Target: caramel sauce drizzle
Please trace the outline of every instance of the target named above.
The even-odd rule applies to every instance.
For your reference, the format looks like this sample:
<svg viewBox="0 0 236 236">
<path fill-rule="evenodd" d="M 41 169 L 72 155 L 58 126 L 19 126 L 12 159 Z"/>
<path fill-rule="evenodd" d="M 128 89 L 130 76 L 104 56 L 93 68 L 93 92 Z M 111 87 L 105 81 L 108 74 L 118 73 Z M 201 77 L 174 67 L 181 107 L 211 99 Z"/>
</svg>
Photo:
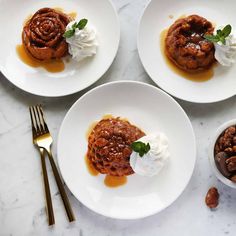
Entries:
<svg viewBox="0 0 236 236">
<path fill-rule="evenodd" d="M 55 73 L 63 71 L 65 69 L 65 65 L 62 59 L 58 59 L 47 61 L 41 61 L 34 58 L 28 53 L 23 44 L 21 44 L 16 46 L 16 50 L 18 55 L 22 62 L 23 62 L 31 67 L 37 68 L 38 67 L 42 67 L 48 71 L 48 72 Z"/>
<path fill-rule="evenodd" d="M 99 172 L 95 169 L 93 165 L 87 157 L 86 155 L 85 157 L 85 161 L 87 168 L 88 172 L 93 176 L 95 176 L 99 175 Z"/>
<path fill-rule="evenodd" d="M 104 184 L 107 186 L 112 188 L 121 186 L 127 183 L 127 177 L 125 176 L 117 177 L 119 176 L 114 176 L 106 175 L 106 176 L 104 180 Z"/>
</svg>

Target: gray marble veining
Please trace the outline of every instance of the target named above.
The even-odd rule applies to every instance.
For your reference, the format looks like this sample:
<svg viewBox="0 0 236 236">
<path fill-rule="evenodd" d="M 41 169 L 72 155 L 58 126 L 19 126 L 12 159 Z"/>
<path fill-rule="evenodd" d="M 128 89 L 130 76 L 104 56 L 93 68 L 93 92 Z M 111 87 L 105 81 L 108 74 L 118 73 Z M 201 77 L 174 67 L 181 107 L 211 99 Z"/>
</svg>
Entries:
<svg viewBox="0 0 236 236">
<path fill-rule="evenodd" d="M 81 204 L 68 192 L 78 220 L 72 224 L 68 223 L 58 191 L 50 170 L 49 176 L 56 219 L 56 224 L 53 228 L 48 227 L 46 218 L 39 155 L 32 145 L 30 121 L 28 111 L 28 106 L 39 102 L 44 105 L 48 123 L 55 141 L 53 148 L 55 153 L 56 147 L 56 139 L 60 125 L 68 109 L 79 97 L 91 88 L 103 83 L 122 79 L 143 81 L 152 84 L 154 84 L 144 71 L 138 55 L 136 43 L 136 37 L 140 16 L 149 0 L 113 0 L 118 12 L 121 25 L 121 40 L 117 56 L 108 72 L 95 84 L 82 92 L 62 98 L 45 98 L 28 94 L 20 90 L 11 84 L 0 74 L 0 195 L 0 236 L 26 236 L 30 235 L 81 236 L 136 236 L 173 235 L 177 236 L 220 235 L 235 235 L 236 229 L 236 191 L 225 186 L 217 181 L 211 170 L 208 160 L 207 152 L 210 136 L 221 123 L 236 117 L 236 102 L 235 97 L 219 103 L 202 105 L 189 103 L 181 100 L 177 100 L 187 113 L 191 120 L 196 134 L 198 150 L 196 166 L 191 180 L 183 194 L 179 197 L 175 203 L 159 214 L 140 220 L 125 221 L 106 218 L 91 211 Z M 204 203 L 204 199 L 206 192 L 211 185 L 217 186 L 221 195 L 219 209 L 212 211 L 207 209 Z"/>
</svg>

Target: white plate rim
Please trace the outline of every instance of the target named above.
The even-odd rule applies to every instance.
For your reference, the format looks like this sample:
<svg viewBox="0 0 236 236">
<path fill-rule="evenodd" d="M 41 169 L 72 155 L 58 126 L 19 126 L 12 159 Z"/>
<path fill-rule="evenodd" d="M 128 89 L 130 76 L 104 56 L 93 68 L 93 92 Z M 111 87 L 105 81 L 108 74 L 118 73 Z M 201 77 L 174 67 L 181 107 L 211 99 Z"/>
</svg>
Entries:
<svg viewBox="0 0 236 236">
<path fill-rule="evenodd" d="M 121 217 L 116 216 L 116 217 L 110 215 L 95 209 L 89 206 L 84 202 L 79 199 L 69 187 L 67 180 L 63 177 L 61 162 L 59 156 L 60 156 L 59 151 L 59 145 L 57 145 L 57 157 L 58 165 L 64 181 L 71 192 L 75 198 L 79 201 L 85 206 L 92 211 L 97 213 L 100 215 L 110 218 L 122 220 L 135 220 L 145 218 L 156 214 L 164 210 L 174 203 L 182 194 L 188 185 L 192 177 L 195 168 L 197 155 L 196 139 L 194 130 L 191 122 L 189 118 L 183 108 L 179 105 L 177 101 L 168 94 L 162 90 L 158 88 L 157 87 L 143 82 L 131 80 L 130 81 L 124 80 L 119 80 L 121 81 L 116 81 L 105 83 L 94 88 L 89 91 L 80 97 L 71 107 L 66 114 L 62 122 L 59 130 L 57 144 L 59 144 L 62 136 L 62 130 L 64 125 L 67 121 L 67 119 L 71 112 L 74 108 L 80 101 L 82 99 L 94 91 L 103 87 L 115 84 L 125 83 L 129 83 L 138 84 L 145 86 L 150 87 L 157 90 L 162 94 L 175 103 L 182 112 L 186 119 L 190 128 L 191 128 L 191 133 L 193 141 L 193 143 L 194 151 L 193 149 L 194 157 L 193 164 L 191 172 L 185 186 L 179 194 L 174 198 L 172 202 L 169 203 L 169 205 L 163 207 L 158 210 L 154 210 L 152 213 L 140 215 L 135 217 Z"/>
</svg>

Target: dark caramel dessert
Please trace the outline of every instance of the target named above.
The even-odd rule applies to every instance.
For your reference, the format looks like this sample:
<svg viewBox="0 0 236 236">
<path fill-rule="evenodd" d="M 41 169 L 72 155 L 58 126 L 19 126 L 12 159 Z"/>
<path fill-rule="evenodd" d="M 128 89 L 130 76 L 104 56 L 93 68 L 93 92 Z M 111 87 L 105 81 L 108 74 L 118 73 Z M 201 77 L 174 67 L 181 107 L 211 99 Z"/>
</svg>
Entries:
<svg viewBox="0 0 236 236">
<path fill-rule="evenodd" d="M 97 171 L 103 174 L 106 174 L 110 176 L 126 176 L 134 173 L 130 165 L 129 161 L 132 150 L 130 146 L 133 142 L 145 135 L 140 129 L 126 121 L 119 118 L 109 118 L 100 120 L 91 132 L 88 138 L 88 148 L 87 157 Z"/>
<path fill-rule="evenodd" d="M 33 57 L 39 60 L 43 60 L 60 59 L 68 53 L 68 45 L 65 40 L 63 36 L 67 25 L 70 21 L 70 17 L 63 13 L 59 11 L 49 8 L 43 8 L 38 10 L 26 24 L 23 29 L 22 36 L 23 45 L 29 54 Z"/>
<path fill-rule="evenodd" d="M 217 167 L 220 172 L 227 178 L 236 183 L 236 126 L 232 126 L 228 128 L 219 136 L 219 137 L 215 145 L 214 151 L 215 161 Z"/>
<path fill-rule="evenodd" d="M 200 16 L 196 15 L 191 15 L 184 18 L 178 19 L 169 29 L 165 41 L 165 52 L 167 56 L 176 66 L 185 71 L 192 73 L 208 69 L 215 61 L 214 53 L 215 51 L 214 44 L 205 39 L 204 36 L 206 34 L 213 34 L 214 28 L 210 22 L 204 18 Z"/>
</svg>

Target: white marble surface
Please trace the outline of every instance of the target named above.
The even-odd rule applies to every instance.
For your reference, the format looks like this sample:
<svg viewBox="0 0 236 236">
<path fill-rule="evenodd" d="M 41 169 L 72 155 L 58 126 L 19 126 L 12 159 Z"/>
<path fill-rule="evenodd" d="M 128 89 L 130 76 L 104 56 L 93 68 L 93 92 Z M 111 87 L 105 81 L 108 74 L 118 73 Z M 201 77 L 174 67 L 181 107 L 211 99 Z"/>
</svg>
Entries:
<svg viewBox="0 0 236 236">
<path fill-rule="evenodd" d="M 184 236 L 190 235 L 194 236 L 203 235 L 235 235 L 236 229 L 236 191 L 229 188 L 220 183 L 213 175 L 208 161 L 207 152 L 210 136 L 220 124 L 236 116 L 236 102 L 235 97 L 219 103 L 202 105 L 190 103 L 178 100 L 191 119 L 196 135 L 198 148 L 196 165 L 192 179 L 184 192 L 173 205 L 159 214 L 141 220 L 127 221 L 116 220 L 103 217 L 89 210 L 78 202 L 74 197 L 69 194 L 77 219 L 72 225 L 68 223 L 51 171 L 49 173 L 56 220 L 56 224 L 53 228 L 48 227 L 45 213 L 40 160 L 37 150 L 32 146 L 30 121 L 28 111 L 28 106 L 39 102 L 43 104 L 50 129 L 55 140 L 53 148 L 56 151 L 56 139 L 60 125 L 68 109 L 87 90 L 67 97 L 50 99 L 31 95 L 24 92 L 13 86 L 0 73 L 0 199 L 0 236 L 37 235 L 51 235 L 106 236 L 110 235 L 115 236 L 119 235 L 128 236 L 176 235 Z M 133 79 L 153 84 L 143 69 L 138 56 L 136 44 L 136 35 L 139 19 L 148 0 L 113 0 L 118 11 L 121 24 L 121 41 L 117 57 L 109 70 L 93 87 L 106 82 L 123 79 L 128 80 Z M 213 185 L 217 186 L 220 192 L 220 203 L 218 209 L 214 211 L 207 209 L 204 203 L 204 199 L 207 189 Z"/>
</svg>

